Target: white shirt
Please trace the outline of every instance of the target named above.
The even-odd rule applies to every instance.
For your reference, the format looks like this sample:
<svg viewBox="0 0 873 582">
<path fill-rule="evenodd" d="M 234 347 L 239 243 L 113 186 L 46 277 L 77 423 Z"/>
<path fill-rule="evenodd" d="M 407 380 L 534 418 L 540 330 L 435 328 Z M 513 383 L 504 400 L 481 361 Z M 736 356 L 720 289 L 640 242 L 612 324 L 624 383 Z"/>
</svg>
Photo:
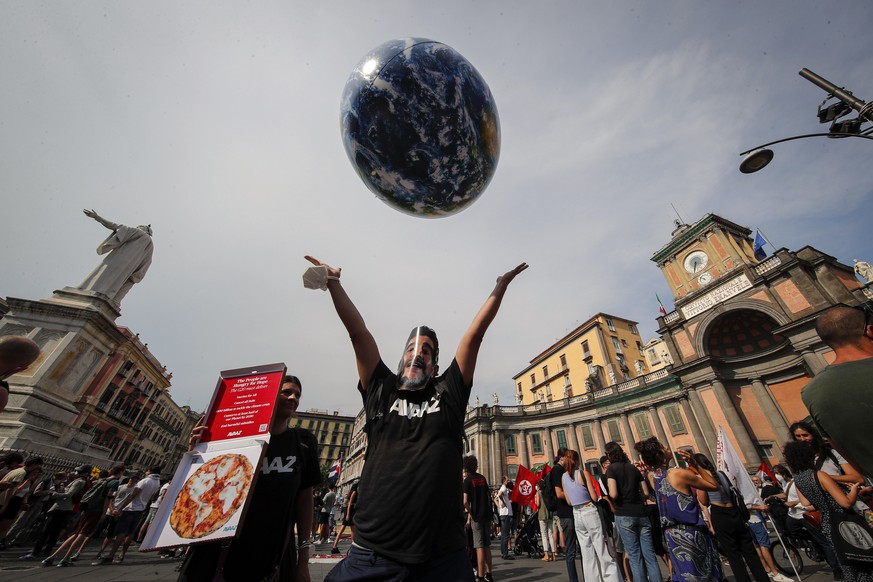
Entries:
<svg viewBox="0 0 873 582">
<path fill-rule="evenodd" d="M 825 473 L 832 476 L 838 476 L 843 474 L 843 470 L 839 465 L 845 464 L 847 463 L 846 459 L 835 450 L 831 450 L 831 453 L 838 463 L 834 463 L 829 454 L 822 465 L 821 470 Z"/>
<path fill-rule="evenodd" d="M 498 504 L 498 515 L 503 516 L 511 516 L 513 515 L 511 506 L 510 493 L 506 485 L 502 485 L 498 491 L 498 495 L 502 502 L 503 506 L 499 503 Z"/>
<path fill-rule="evenodd" d="M 138 495 L 125 507 L 123 511 L 143 511 L 147 506 L 150 500 L 160 488 L 160 477 L 156 474 L 151 474 L 138 482 L 135 486 L 139 491 Z"/>
</svg>

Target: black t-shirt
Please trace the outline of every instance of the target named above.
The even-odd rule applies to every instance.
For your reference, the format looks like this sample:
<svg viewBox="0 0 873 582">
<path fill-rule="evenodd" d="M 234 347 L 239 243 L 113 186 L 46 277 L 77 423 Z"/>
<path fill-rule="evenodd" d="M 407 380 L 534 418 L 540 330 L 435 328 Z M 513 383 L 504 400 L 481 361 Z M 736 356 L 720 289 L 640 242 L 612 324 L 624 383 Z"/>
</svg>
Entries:
<svg viewBox="0 0 873 582">
<path fill-rule="evenodd" d="M 462 466 L 463 419 L 471 387 L 465 386 L 457 363 L 454 359 L 445 373 L 418 391 L 397 390 L 397 377 L 380 361 L 366 390 L 361 390 L 366 416 L 365 430 L 368 440 L 366 459 L 359 485 L 359 501 L 355 515 L 355 543 L 401 563 L 418 564 L 463 548 L 466 544 L 461 476 Z"/>
<path fill-rule="evenodd" d="M 262 461 L 259 476 L 251 493 L 252 498 L 239 536 L 233 540 L 224 565 L 224 579 L 228 582 L 244 582 L 261 580 L 268 577 L 282 557 L 282 579 L 292 579 L 296 556 L 293 539 L 288 542 L 288 548 L 283 557 L 282 551 L 290 525 L 295 519 L 295 504 L 299 490 L 317 485 L 321 479 L 318 458 L 318 444 L 312 433 L 305 429 L 293 428 L 272 436 Z M 212 579 L 220 551 L 220 542 L 192 546 L 179 577 L 179 582 L 194 582 Z"/>
<path fill-rule="evenodd" d="M 477 522 L 490 521 L 492 516 L 492 506 L 490 493 L 486 478 L 482 475 L 478 473 L 474 473 L 466 478 L 463 483 L 463 491 L 468 497 L 471 510 L 471 516 L 472 520 Z"/>
<path fill-rule="evenodd" d="M 612 462 L 607 469 L 607 478 L 616 480 L 618 495 L 613 501 L 615 508 L 615 515 L 624 516 L 645 517 L 647 514 L 641 490 L 642 475 L 638 469 L 630 463 L 620 462 Z"/>
<path fill-rule="evenodd" d="M 563 466 L 556 464 L 551 470 L 548 475 L 554 489 L 560 488 L 563 492 L 562 476 L 565 472 Z M 571 505 L 564 499 L 557 498 L 558 508 L 556 513 L 559 518 L 564 519 L 573 519 L 573 510 Z"/>
</svg>

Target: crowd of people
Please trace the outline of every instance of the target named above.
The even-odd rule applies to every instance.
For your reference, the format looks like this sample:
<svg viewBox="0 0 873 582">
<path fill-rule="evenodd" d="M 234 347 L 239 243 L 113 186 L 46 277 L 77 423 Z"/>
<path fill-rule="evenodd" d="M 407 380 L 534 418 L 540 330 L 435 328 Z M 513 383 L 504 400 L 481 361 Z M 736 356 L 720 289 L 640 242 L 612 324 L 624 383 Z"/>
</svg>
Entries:
<svg viewBox="0 0 873 582">
<path fill-rule="evenodd" d="M 153 514 L 149 506 L 156 511 L 162 493 L 166 492 L 168 483 L 160 480 L 161 467 L 153 467 L 145 477 L 127 472 L 124 465 L 118 464 L 107 470 L 95 470 L 91 465 L 82 465 L 69 472 L 44 473 L 42 459 L 36 456 L 25 459 L 20 453 L 8 453 L 3 460 L 3 467 L 0 471 L 0 549 L 15 546 L 32 548 L 19 559 L 26 561 L 40 560 L 42 566 L 70 567 L 87 551 L 90 543 L 103 545 L 95 554 L 93 565 L 119 564 L 123 562 L 127 551 L 133 541 L 141 542 Z"/>
<path fill-rule="evenodd" d="M 537 484 L 536 502 L 527 507 L 511 501 L 513 482 L 505 476 L 498 489 L 491 491 L 484 476 L 478 473 L 476 456 L 464 457 L 464 507 L 467 514 L 468 548 L 476 581 L 493 580 L 490 540 L 499 535 L 502 560 L 512 560 L 512 547 L 522 544 L 522 531 L 530 519 L 538 522 L 539 538 L 535 541 L 545 563 L 564 557 L 569 581 L 578 582 L 577 560 L 586 580 L 661 582 L 664 569 L 670 580 L 696 582 L 724 580 L 726 564 L 737 581 L 782 582 L 792 580 L 777 569 L 771 548 L 775 532 L 814 539 L 838 580 L 873 581 L 873 566 L 841 561 L 834 549 L 833 534 L 828 517 L 852 509 L 872 523 L 873 513 L 861 497 L 873 491 L 862 486 L 863 476 L 824 440 L 810 422 L 795 422 L 783 451 L 786 465 L 775 465 L 770 473 L 750 475 L 757 494 L 748 500 L 738 496 L 735 480 L 704 455 L 681 449 L 674 452 L 653 437 L 633 445 L 642 461 L 632 463 L 619 443 L 609 442 L 600 462 L 602 473 L 597 477 L 583 467 L 577 450 L 559 448 L 553 466 Z M 821 514 L 820 526 L 811 518 Z"/>
</svg>

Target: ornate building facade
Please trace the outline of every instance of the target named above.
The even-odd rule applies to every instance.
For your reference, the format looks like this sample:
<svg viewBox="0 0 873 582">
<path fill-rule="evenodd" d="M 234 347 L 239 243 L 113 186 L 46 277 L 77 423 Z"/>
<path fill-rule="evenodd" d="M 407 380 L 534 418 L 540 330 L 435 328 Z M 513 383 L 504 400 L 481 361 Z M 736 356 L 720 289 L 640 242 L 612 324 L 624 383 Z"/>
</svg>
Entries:
<svg viewBox="0 0 873 582">
<path fill-rule="evenodd" d="M 478 455 L 481 470 L 491 482 L 498 482 L 505 473 L 513 477 L 519 464 L 529 467 L 552 461 L 558 446 L 578 449 L 585 465 L 598 475 L 598 460 L 607 441 L 619 442 L 634 459 L 633 443 L 653 435 L 673 449 L 686 448 L 703 452 L 715 459 L 717 431 L 722 428 L 748 467 L 757 467 L 762 461 L 779 462 L 789 423 L 808 416 L 800 398 L 800 389 L 832 359 L 832 353 L 814 331 L 815 318 L 836 303 L 854 306 L 873 299 L 869 286 L 859 283 L 852 268 L 809 246 L 796 251 L 779 249 L 769 258 L 756 260 L 750 230 L 711 213 L 692 225 L 678 224 L 669 242 L 652 256 L 671 288 L 676 309 L 657 319 L 663 342 L 658 357 L 670 363 L 663 369 L 576 393 L 550 402 L 471 408 L 466 419 L 467 450 Z M 512 378 L 517 392 L 520 374 Z"/>
<path fill-rule="evenodd" d="M 590 392 L 644 375 L 648 371 L 636 322 L 600 312 L 588 320 L 532 359 L 527 367 L 512 377 L 516 387 L 516 400 L 518 404 L 531 404 L 541 402 L 550 402 L 580 394 Z"/>
</svg>

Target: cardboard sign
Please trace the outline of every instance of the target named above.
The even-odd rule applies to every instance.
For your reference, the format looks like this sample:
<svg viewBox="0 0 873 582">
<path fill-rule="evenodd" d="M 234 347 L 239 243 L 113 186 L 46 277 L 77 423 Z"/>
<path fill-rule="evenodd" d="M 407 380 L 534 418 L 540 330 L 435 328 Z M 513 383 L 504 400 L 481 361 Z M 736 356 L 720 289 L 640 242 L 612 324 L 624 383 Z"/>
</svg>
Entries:
<svg viewBox="0 0 873 582">
<path fill-rule="evenodd" d="M 249 438 L 268 435 L 276 400 L 285 371 L 285 364 L 274 364 L 269 366 L 223 371 L 219 380 L 204 423 L 209 430 L 201 439 L 200 444 L 235 438 Z"/>
<path fill-rule="evenodd" d="M 241 530 L 247 508 L 260 471 L 262 457 L 270 439 L 269 429 L 274 414 L 276 401 L 286 369 L 283 363 L 222 371 L 203 423 L 208 429 L 194 448 L 183 456 L 158 510 L 140 547 L 141 551 L 233 538 Z"/>
</svg>

